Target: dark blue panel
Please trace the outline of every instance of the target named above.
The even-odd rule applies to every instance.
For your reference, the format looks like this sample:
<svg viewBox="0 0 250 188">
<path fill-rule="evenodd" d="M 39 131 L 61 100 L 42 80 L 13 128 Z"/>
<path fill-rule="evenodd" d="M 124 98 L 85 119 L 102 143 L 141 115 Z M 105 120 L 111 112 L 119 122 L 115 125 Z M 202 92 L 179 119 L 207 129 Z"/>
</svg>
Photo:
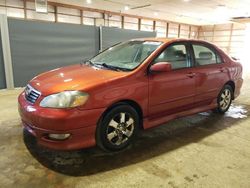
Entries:
<svg viewBox="0 0 250 188">
<path fill-rule="evenodd" d="M 53 23 L 34 21 L 20 20 L 9 18 L 8 20 L 10 37 L 10 41 L 15 87 L 25 86 L 28 81 L 38 74 L 48 70 L 72 64 L 80 63 L 81 59 L 89 58 L 93 56 L 98 52 L 99 46 L 99 28 L 92 26 L 87 26 L 71 24 Z"/>
</svg>

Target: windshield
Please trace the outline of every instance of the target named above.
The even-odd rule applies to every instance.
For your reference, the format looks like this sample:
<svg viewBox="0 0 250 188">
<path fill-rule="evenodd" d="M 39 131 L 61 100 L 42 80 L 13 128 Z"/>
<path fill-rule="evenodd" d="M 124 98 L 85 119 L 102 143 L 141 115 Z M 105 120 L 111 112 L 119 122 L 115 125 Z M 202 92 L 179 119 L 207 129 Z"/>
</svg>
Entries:
<svg viewBox="0 0 250 188">
<path fill-rule="evenodd" d="M 106 68 L 129 71 L 134 69 L 140 65 L 144 60 L 162 44 L 162 42 L 150 41 L 129 41 L 114 46 L 110 48 L 109 48 L 96 56 L 90 60 L 93 65 L 99 65 Z"/>
</svg>

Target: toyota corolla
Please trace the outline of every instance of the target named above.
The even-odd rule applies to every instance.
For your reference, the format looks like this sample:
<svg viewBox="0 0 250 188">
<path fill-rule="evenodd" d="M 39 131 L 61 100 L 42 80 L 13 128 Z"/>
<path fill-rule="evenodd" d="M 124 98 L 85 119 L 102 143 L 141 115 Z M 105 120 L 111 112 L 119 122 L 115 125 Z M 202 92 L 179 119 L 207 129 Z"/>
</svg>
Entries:
<svg viewBox="0 0 250 188">
<path fill-rule="evenodd" d="M 19 112 L 25 129 L 35 136 L 39 144 L 52 149 L 67 150 L 85 148 L 97 145 L 106 150 L 119 150 L 124 148 L 132 142 L 140 129 L 146 129 L 160 125 L 173 119 L 205 111 L 212 110 L 224 114 L 229 108 L 232 101 L 239 95 L 242 84 L 242 67 L 240 63 L 231 58 L 215 45 L 204 41 L 179 39 L 163 39 L 152 38 L 127 41 L 111 47 L 92 58 L 79 64 L 56 69 L 39 75 L 31 80 L 19 97 Z"/>
</svg>

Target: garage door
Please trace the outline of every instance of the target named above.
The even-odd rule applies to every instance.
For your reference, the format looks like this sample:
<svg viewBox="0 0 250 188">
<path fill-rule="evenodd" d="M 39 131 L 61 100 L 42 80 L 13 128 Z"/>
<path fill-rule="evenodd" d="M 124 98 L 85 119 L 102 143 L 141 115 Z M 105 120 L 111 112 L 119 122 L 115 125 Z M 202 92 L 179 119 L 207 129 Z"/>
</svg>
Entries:
<svg viewBox="0 0 250 188">
<path fill-rule="evenodd" d="M 99 32 L 98 28 L 91 26 L 76 25 L 72 24 L 52 23 L 33 21 L 20 20 L 9 18 L 8 21 L 9 27 L 10 41 L 14 78 L 15 87 L 25 86 L 27 82 L 39 73 L 59 67 L 72 64 L 80 63 L 81 59 L 85 59 L 93 56 L 98 52 L 99 46 Z"/>
</svg>

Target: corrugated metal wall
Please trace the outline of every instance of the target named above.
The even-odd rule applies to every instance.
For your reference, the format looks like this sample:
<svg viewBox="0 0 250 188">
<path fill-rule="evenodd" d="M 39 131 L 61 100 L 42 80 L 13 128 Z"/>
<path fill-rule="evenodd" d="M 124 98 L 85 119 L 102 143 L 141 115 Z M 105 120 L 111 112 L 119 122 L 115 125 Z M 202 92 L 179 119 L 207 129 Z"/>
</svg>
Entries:
<svg viewBox="0 0 250 188">
<path fill-rule="evenodd" d="M 10 18 L 8 18 L 10 41 L 15 87 L 21 87 L 26 85 L 28 81 L 38 74 L 48 70 L 67 65 L 79 63 L 84 59 L 88 59 L 98 53 L 100 41 L 99 40 L 99 27 L 82 25 L 78 25 L 58 23 L 54 23 L 34 21 L 21 20 Z M 116 43 L 126 40 L 134 38 L 151 37 L 155 37 L 156 33 L 155 32 L 135 31 L 113 28 L 103 28 L 103 43 L 106 48 Z"/>
</svg>

